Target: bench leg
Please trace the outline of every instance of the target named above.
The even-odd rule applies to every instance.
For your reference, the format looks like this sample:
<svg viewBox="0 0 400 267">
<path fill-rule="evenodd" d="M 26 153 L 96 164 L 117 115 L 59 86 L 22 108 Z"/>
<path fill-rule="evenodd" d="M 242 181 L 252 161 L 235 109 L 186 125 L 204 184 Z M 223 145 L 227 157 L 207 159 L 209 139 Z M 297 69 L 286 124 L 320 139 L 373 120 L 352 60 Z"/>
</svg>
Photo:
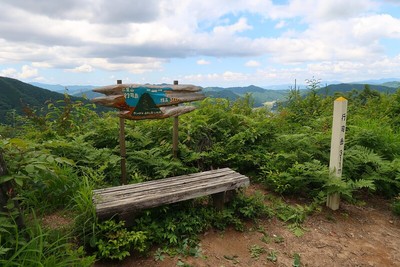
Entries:
<svg viewBox="0 0 400 267">
<path fill-rule="evenodd" d="M 212 195 L 213 203 L 214 207 L 219 211 L 223 210 L 224 206 L 224 204 L 232 200 L 236 194 L 236 191 L 234 190 L 229 190 L 231 191 L 220 192 L 222 193 L 217 193 Z"/>
<path fill-rule="evenodd" d="M 217 193 L 212 195 L 213 204 L 215 208 L 219 211 L 223 210 L 225 201 L 225 196 L 226 192 L 220 192 L 222 193 Z"/>
<path fill-rule="evenodd" d="M 125 222 L 125 227 L 130 227 L 134 225 L 136 217 L 137 217 L 137 213 L 133 212 L 128 212 L 130 213 L 122 213 L 118 215 L 118 219 Z"/>
</svg>

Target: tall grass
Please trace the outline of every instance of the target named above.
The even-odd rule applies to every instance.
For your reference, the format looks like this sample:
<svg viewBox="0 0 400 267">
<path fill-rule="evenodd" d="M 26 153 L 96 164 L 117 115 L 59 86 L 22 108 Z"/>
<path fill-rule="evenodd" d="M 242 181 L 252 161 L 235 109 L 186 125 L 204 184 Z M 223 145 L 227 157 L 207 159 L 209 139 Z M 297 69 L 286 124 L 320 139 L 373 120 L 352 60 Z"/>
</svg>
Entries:
<svg viewBox="0 0 400 267">
<path fill-rule="evenodd" d="M 91 266 L 94 261 L 94 257 L 85 257 L 83 247 L 75 248 L 73 244 L 69 242 L 70 238 L 69 234 L 60 237 L 55 240 L 51 237 L 50 230 L 44 230 L 33 212 L 33 219 L 26 228 L 19 230 L 15 222 L 7 217 L 1 217 L 0 236 L 0 266 L 6 267 L 11 266 L 44 266 L 53 267 L 58 266 L 62 267 L 67 266 L 79 267 L 84 266 Z"/>
</svg>

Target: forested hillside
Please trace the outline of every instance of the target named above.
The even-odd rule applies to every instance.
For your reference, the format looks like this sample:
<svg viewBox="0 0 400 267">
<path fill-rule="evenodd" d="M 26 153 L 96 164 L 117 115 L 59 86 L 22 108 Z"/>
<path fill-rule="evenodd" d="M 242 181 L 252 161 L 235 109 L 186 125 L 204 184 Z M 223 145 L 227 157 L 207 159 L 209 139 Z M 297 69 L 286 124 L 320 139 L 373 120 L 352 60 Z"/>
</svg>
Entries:
<svg viewBox="0 0 400 267">
<path fill-rule="evenodd" d="M 230 100 L 235 100 L 243 97 L 247 94 L 251 94 L 253 99 L 254 106 L 259 107 L 263 106 L 265 102 L 269 102 L 278 101 L 284 100 L 288 94 L 290 90 L 274 90 L 266 89 L 252 85 L 245 87 L 230 87 L 226 88 L 218 87 L 208 87 L 204 89 L 206 95 L 215 98 L 224 98 Z"/>
<path fill-rule="evenodd" d="M 394 88 L 398 89 L 399 87 L 400 89 L 400 82 L 398 81 L 393 81 L 391 82 L 386 82 L 381 85 Z"/>
<path fill-rule="evenodd" d="M 318 92 L 320 94 L 334 95 L 336 93 L 345 93 L 353 91 L 361 91 L 366 88 L 383 93 L 394 93 L 400 87 L 395 87 L 396 82 L 394 82 L 388 85 L 360 84 L 350 83 L 332 84 L 325 87 L 319 89 Z M 391 85 L 393 86 L 388 86 Z"/>
<path fill-rule="evenodd" d="M 57 103 L 57 101 L 64 100 L 64 94 L 55 92 L 45 89 L 33 86 L 15 79 L 4 77 L 0 77 L 0 123 L 10 123 L 10 117 L 15 112 L 16 114 L 23 115 L 24 114 L 23 109 L 25 107 L 29 107 L 33 109 L 41 109 L 47 107 L 47 104 L 52 103 Z M 83 98 L 71 97 L 71 101 L 79 101 L 77 100 L 85 101 Z"/>
</svg>

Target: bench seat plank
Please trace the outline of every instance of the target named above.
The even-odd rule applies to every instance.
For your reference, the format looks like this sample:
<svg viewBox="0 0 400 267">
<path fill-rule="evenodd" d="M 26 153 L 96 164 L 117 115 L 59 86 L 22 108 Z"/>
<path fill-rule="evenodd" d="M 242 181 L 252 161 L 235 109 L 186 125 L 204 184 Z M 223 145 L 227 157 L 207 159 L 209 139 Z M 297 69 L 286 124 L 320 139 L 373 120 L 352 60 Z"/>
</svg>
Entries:
<svg viewBox="0 0 400 267">
<path fill-rule="evenodd" d="M 100 217 L 114 216 L 112 215 L 134 212 L 139 210 L 177 202 L 204 196 L 228 191 L 249 185 L 249 178 L 228 168 L 174 177 L 134 184 L 94 190 L 93 200 L 95 204 L 97 215 Z"/>
</svg>

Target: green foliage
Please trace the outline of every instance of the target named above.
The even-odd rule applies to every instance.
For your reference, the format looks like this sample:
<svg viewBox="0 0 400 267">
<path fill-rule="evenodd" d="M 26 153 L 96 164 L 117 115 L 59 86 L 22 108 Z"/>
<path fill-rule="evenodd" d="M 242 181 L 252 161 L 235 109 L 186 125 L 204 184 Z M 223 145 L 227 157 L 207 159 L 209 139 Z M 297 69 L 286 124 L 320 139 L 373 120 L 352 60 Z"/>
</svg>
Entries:
<svg viewBox="0 0 400 267">
<path fill-rule="evenodd" d="M 346 167 L 344 170 L 344 174 L 346 178 L 352 181 L 349 184 L 353 186 L 355 189 L 363 187 L 375 190 L 389 197 L 397 194 L 400 189 L 400 184 L 397 178 L 400 168 L 399 161 L 395 160 L 391 162 L 387 160 L 383 159 L 383 157 L 375 153 L 371 149 L 357 145 L 349 148 L 346 152 L 343 159 L 346 160 Z"/>
<path fill-rule="evenodd" d="M 306 217 L 306 216 L 310 211 L 309 207 L 304 207 L 300 205 L 294 205 L 296 206 L 289 205 L 282 203 L 275 208 L 276 210 L 276 216 L 283 221 L 292 223 L 299 224 L 303 223 Z"/>
<path fill-rule="evenodd" d="M 273 212 L 265 203 L 265 196 L 260 191 L 256 191 L 256 192 L 249 196 L 243 194 L 239 194 L 232 202 L 232 207 L 241 218 L 252 219 L 263 217 L 272 217 Z"/>
<path fill-rule="evenodd" d="M 176 266 L 181 267 L 191 267 L 193 266 L 189 264 L 184 262 L 183 261 L 179 259 L 176 265 Z"/>
<path fill-rule="evenodd" d="M 82 245 L 86 248 L 90 246 L 94 247 L 95 246 L 94 242 L 96 233 L 97 218 L 94 205 L 92 199 L 92 192 L 93 186 L 88 178 L 93 177 L 90 173 L 86 173 L 88 175 L 84 176 L 83 181 L 73 198 L 73 209 L 77 214 L 74 220 L 74 233 L 77 237 Z"/>
<path fill-rule="evenodd" d="M 266 174 L 265 180 L 263 180 L 264 183 L 270 186 L 275 190 L 280 193 L 308 193 L 313 195 L 317 194 L 324 185 L 328 182 L 329 178 L 329 170 L 327 166 L 322 164 L 317 160 L 313 160 L 302 163 L 294 162 L 292 166 L 288 167 L 286 171 L 277 172 L 273 172 L 263 169 Z"/>
<path fill-rule="evenodd" d="M 133 229 L 138 231 L 140 230 L 146 232 L 148 236 L 148 240 L 150 243 L 161 244 L 166 244 L 170 246 L 177 246 L 183 243 L 183 240 L 188 239 L 196 240 L 198 234 L 211 226 L 212 210 L 202 206 L 198 206 L 187 209 L 184 204 L 183 206 L 178 205 L 173 208 L 174 212 L 169 212 L 170 208 L 171 207 L 167 206 L 146 211 L 136 220 L 136 223 Z"/>
<path fill-rule="evenodd" d="M 194 240 L 187 238 L 185 238 L 182 243 L 177 250 L 177 253 L 184 256 L 188 256 L 195 257 L 197 258 L 202 256 L 202 252 L 201 245 L 197 242 Z"/>
<path fill-rule="evenodd" d="M 84 252 L 83 247 L 75 248 L 73 244 L 69 242 L 70 236 L 62 236 L 54 241 L 48 231 L 43 230 L 36 218 L 24 229 L 19 229 L 13 220 L 7 217 L 0 217 L 0 266 L 46 266 L 50 267 L 55 266 L 91 266 L 94 262 L 94 257 L 86 257 Z"/>
<path fill-rule="evenodd" d="M 289 92 L 287 102 L 281 105 L 280 111 L 284 114 L 287 120 L 295 126 L 305 125 L 309 126 L 313 123 L 315 119 L 327 114 L 332 109 L 326 104 L 331 102 L 333 98 L 329 96 L 322 97 L 318 92 L 320 88 L 320 81 L 314 78 L 306 80 L 308 92 L 305 96 L 299 90 L 295 88 Z"/>
<path fill-rule="evenodd" d="M 78 178 L 71 168 L 75 164 L 71 160 L 53 155 L 49 151 L 30 142 L 20 139 L 15 139 L 4 140 L 0 144 L 6 153 L 6 159 L 10 175 L 2 177 L 3 181 L 5 179 L 12 178 L 16 185 L 20 195 L 25 205 L 43 209 L 47 208 L 56 209 L 63 206 L 71 201 L 72 196 L 78 188 L 79 182 Z"/>
<path fill-rule="evenodd" d="M 301 265 L 301 258 L 299 254 L 298 253 L 294 253 L 293 257 L 294 259 L 293 263 L 293 267 L 300 267 Z"/>
<path fill-rule="evenodd" d="M 275 263 L 277 260 L 277 255 L 276 251 L 273 250 L 269 252 L 267 256 L 267 260 L 268 260 Z"/>
<path fill-rule="evenodd" d="M 108 220 L 104 222 L 97 225 L 98 231 L 96 235 L 96 239 L 94 242 L 98 250 L 97 254 L 99 258 L 119 259 L 120 260 L 130 255 L 130 252 L 132 249 L 142 253 L 146 248 L 146 233 L 142 231 L 129 231 L 125 228 L 123 222 L 116 223 L 116 222 L 112 220 Z"/>
<path fill-rule="evenodd" d="M 159 247 L 154 254 L 154 260 L 157 261 L 164 261 L 165 257 L 164 254 L 166 252 L 161 249 Z"/>
<path fill-rule="evenodd" d="M 395 215 L 400 216 L 400 193 L 399 196 L 398 196 L 393 200 L 392 205 L 392 210 Z"/>
<path fill-rule="evenodd" d="M 249 250 L 251 257 L 257 260 L 258 260 L 260 256 L 266 252 L 265 248 L 257 245 L 252 245 L 249 249 Z"/>
</svg>

